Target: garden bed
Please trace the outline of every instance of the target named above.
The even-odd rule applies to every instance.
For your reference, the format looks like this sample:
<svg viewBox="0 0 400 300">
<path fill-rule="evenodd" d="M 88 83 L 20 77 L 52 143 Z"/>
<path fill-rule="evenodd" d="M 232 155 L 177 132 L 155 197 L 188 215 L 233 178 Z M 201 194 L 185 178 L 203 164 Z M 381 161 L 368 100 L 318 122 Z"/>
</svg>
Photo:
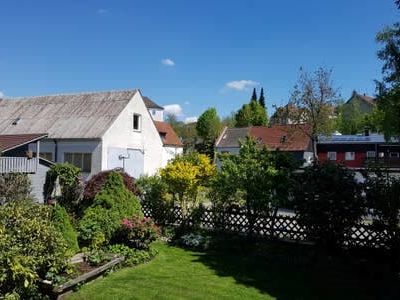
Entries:
<svg viewBox="0 0 400 300">
<path fill-rule="evenodd" d="M 44 280 L 42 281 L 43 287 L 47 294 L 51 296 L 51 298 L 56 299 L 62 299 L 64 295 L 71 291 L 77 286 L 81 284 L 92 280 L 98 277 L 108 270 L 119 264 L 124 261 L 124 256 L 114 256 L 111 260 L 100 266 L 94 266 L 84 261 L 77 262 L 76 265 L 78 277 L 73 278 L 62 284 L 58 285 L 54 285 L 52 282 Z"/>
</svg>

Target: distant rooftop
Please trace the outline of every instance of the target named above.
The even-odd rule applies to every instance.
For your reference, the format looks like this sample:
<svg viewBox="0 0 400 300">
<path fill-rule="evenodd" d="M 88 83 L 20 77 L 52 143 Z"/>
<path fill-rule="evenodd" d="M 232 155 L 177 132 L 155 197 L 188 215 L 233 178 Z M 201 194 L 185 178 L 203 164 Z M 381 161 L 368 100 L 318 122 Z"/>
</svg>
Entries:
<svg viewBox="0 0 400 300">
<path fill-rule="evenodd" d="M 146 96 L 144 96 L 142 97 L 147 108 L 159 109 L 164 110 L 164 108 L 156 103 L 152 100 Z"/>
</svg>

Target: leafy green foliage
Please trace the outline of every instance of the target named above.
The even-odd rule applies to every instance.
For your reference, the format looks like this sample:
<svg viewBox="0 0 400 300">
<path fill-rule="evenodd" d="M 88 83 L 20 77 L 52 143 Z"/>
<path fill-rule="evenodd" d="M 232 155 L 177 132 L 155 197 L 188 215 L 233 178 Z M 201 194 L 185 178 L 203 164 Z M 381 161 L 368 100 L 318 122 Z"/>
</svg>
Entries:
<svg viewBox="0 0 400 300">
<path fill-rule="evenodd" d="M 138 187 L 142 194 L 142 201 L 143 205 L 151 210 L 151 215 L 154 220 L 158 225 L 165 226 L 168 222 L 172 220 L 174 216 L 172 212 L 173 205 L 172 197 L 168 197 L 168 188 L 167 184 L 163 181 L 161 177 L 157 175 L 152 176 L 143 176 L 138 179 L 137 183 Z"/>
<path fill-rule="evenodd" d="M 277 212 L 278 207 L 282 205 L 286 202 L 291 191 L 293 171 L 296 167 L 295 162 L 289 157 L 282 153 L 273 153 L 264 148 L 258 147 L 256 141 L 249 138 L 242 142 L 240 151 L 238 155 L 224 154 L 220 156 L 221 168 L 212 183 L 210 195 L 214 206 L 217 211 L 221 211 L 233 205 L 245 206 L 250 223 L 249 232 L 251 232 L 254 225 L 256 214 L 266 214 L 272 216 Z"/>
<path fill-rule="evenodd" d="M 66 259 L 68 255 L 66 244 L 62 236 L 54 226 L 51 220 L 51 216 L 52 212 L 50 207 L 33 203 L 29 201 L 14 201 L 0 207 L 0 297 L 8 293 L 16 293 L 23 299 L 28 299 L 37 295 L 37 280 L 40 278 L 45 278 L 51 274 L 59 274 L 67 268 Z"/>
<path fill-rule="evenodd" d="M 196 125 L 197 134 L 205 140 L 208 141 L 214 141 L 218 136 L 221 128 L 221 124 L 220 119 L 215 108 L 209 108 L 199 117 L 197 122 Z"/>
<path fill-rule="evenodd" d="M 124 184 L 127 189 L 134 194 L 138 196 L 141 195 L 136 185 L 135 179 L 128 174 L 122 170 L 115 170 L 111 171 L 109 170 L 107 171 L 103 171 L 98 173 L 92 177 L 90 179 L 86 184 L 84 190 L 84 198 L 80 206 L 81 210 L 91 205 L 97 194 L 101 191 L 105 184 L 110 173 L 113 172 L 118 172 L 122 176 Z"/>
<path fill-rule="evenodd" d="M 58 177 L 61 188 L 62 195 L 60 199 L 57 199 L 59 203 L 63 205 L 69 212 L 73 212 L 76 208 L 79 201 L 82 197 L 83 188 L 83 184 L 80 175 L 80 169 L 71 164 L 67 163 L 59 163 L 61 164 L 56 164 L 50 168 L 46 175 L 46 180 L 44 188 L 44 192 L 46 199 L 50 198 L 55 185 L 56 180 Z"/>
<path fill-rule="evenodd" d="M 251 100 L 249 104 L 244 104 L 240 110 L 235 114 L 236 127 L 257 126 L 263 126 L 267 125 L 268 121 L 268 117 L 265 108 L 257 100 Z"/>
<path fill-rule="evenodd" d="M 354 172 L 343 166 L 331 163 L 317 163 L 305 169 L 304 173 L 299 179 L 299 183 L 295 194 L 295 210 L 298 215 L 298 222 L 305 227 L 310 238 L 314 240 L 321 245 L 333 250 L 341 247 L 346 233 L 348 234 L 350 230 L 361 218 L 364 212 L 365 204 L 361 194 L 361 186 L 356 181 L 354 177 Z"/>
<path fill-rule="evenodd" d="M 123 244 L 113 244 L 115 245 L 111 245 L 107 248 L 107 252 L 110 253 L 121 255 L 125 257 L 125 259 L 123 263 L 125 266 L 133 266 L 141 264 L 149 261 L 155 257 L 157 255 L 158 251 L 155 249 L 151 247 L 147 250 L 140 250 L 131 248 Z"/>
<path fill-rule="evenodd" d="M 198 136 L 202 138 L 202 147 L 198 147 L 199 152 L 207 154 L 211 157 L 213 157 L 214 151 L 214 143 L 219 134 L 221 130 L 221 122 L 219 117 L 215 108 L 209 108 L 199 117 L 196 124 L 196 128 Z"/>
<path fill-rule="evenodd" d="M 154 223 L 152 219 L 135 216 L 132 217 L 126 218 L 125 217 L 122 221 L 119 229 L 117 234 L 116 241 L 120 243 L 126 244 L 128 246 L 136 249 L 147 250 L 149 249 L 151 243 L 157 239 L 160 234 L 160 230 Z"/>
<path fill-rule="evenodd" d="M 178 200 L 185 220 L 186 216 L 187 217 L 189 210 L 197 205 L 197 196 L 200 189 L 208 185 L 209 181 L 215 174 L 216 170 L 215 166 L 206 155 L 193 152 L 185 155 L 178 156 L 173 160 L 169 162 L 165 168 L 160 171 L 161 179 L 167 184 L 169 192 Z"/>
<path fill-rule="evenodd" d="M 352 103 L 347 103 L 342 105 L 338 107 L 337 130 L 342 134 L 348 134 L 352 135 L 360 133 L 366 128 L 370 129 L 375 131 L 376 127 L 372 122 L 371 118 L 369 118 L 369 114 L 361 112 L 359 102 L 354 102 Z"/>
<path fill-rule="evenodd" d="M 70 254 L 76 254 L 79 250 L 78 241 L 77 236 L 78 236 L 71 222 L 71 218 L 68 214 L 65 208 L 60 205 L 56 204 L 52 210 L 52 221 L 55 228 L 61 233 L 67 244 L 68 248 Z"/>
<path fill-rule="evenodd" d="M 96 196 L 92 205 L 84 211 L 83 217 L 79 222 L 79 240 L 85 245 L 92 247 L 98 247 L 104 244 L 108 244 L 113 237 L 117 229 L 119 228 L 121 220 L 126 217 L 133 216 L 142 216 L 141 206 L 138 198 L 125 187 L 122 176 L 117 172 L 114 171 L 109 174 L 107 180 L 102 189 Z"/>
<path fill-rule="evenodd" d="M 25 199 L 30 196 L 31 188 L 31 183 L 29 178 L 27 174 L 15 173 L 9 173 L 7 174 L 0 174 L 0 201 L 7 202 L 15 200 L 20 200 Z"/>
<path fill-rule="evenodd" d="M 266 108 L 266 106 L 264 92 L 263 88 L 261 88 L 260 96 L 258 100 L 258 101 L 262 107 Z"/>
</svg>

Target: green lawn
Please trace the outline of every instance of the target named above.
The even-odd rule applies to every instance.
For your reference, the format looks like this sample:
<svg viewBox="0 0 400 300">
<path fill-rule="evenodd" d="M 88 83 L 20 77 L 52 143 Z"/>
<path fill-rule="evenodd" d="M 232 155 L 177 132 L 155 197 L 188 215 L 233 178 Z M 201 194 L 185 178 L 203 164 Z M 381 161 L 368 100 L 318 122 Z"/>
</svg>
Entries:
<svg viewBox="0 0 400 300">
<path fill-rule="evenodd" d="M 296 257 L 298 250 L 291 253 L 289 249 L 297 246 L 266 248 L 261 251 L 271 251 L 271 257 L 260 256 L 258 251 L 231 249 L 227 248 L 222 251 L 198 252 L 189 251 L 161 244 L 156 244 L 159 254 L 152 262 L 133 268 L 126 268 L 83 286 L 79 291 L 71 295 L 67 299 L 289 299 L 400 299 L 397 288 L 381 278 L 365 278 L 365 272 L 356 271 L 344 264 L 339 266 L 333 261 L 321 263 L 317 262 L 305 263 Z"/>
</svg>

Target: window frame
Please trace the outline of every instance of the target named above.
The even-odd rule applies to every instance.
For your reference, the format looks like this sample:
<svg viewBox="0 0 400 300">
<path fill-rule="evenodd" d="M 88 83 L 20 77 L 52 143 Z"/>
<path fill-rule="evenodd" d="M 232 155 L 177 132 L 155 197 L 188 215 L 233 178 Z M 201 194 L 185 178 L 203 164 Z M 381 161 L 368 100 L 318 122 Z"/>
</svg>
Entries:
<svg viewBox="0 0 400 300">
<path fill-rule="evenodd" d="M 64 162 L 67 162 L 79 168 L 80 168 L 81 172 L 84 173 L 91 173 L 92 169 L 92 153 L 88 152 L 64 152 Z M 85 156 L 89 156 L 91 158 L 90 159 L 86 161 L 90 162 L 89 167 L 90 168 L 85 168 Z M 67 160 L 67 156 L 71 156 L 71 161 Z M 77 160 L 80 160 L 80 164 L 78 165 L 76 164 Z"/>
<path fill-rule="evenodd" d="M 337 152 L 335 151 L 328 151 L 327 154 L 327 160 L 332 161 L 336 161 L 337 159 Z M 334 159 L 331 158 L 331 155 L 334 155 Z"/>
<path fill-rule="evenodd" d="M 142 115 L 137 113 L 134 113 L 132 117 L 132 125 L 133 131 L 137 132 L 141 132 L 142 128 Z M 136 130 L 135 125 L 135 117 L 138 117 L 138 127 Z"/>
<path fill-rule="evenodd" d="M 390 152 L 389 154 L 389 158 L 399 158 L 399 152 Z"/>
</svg>

